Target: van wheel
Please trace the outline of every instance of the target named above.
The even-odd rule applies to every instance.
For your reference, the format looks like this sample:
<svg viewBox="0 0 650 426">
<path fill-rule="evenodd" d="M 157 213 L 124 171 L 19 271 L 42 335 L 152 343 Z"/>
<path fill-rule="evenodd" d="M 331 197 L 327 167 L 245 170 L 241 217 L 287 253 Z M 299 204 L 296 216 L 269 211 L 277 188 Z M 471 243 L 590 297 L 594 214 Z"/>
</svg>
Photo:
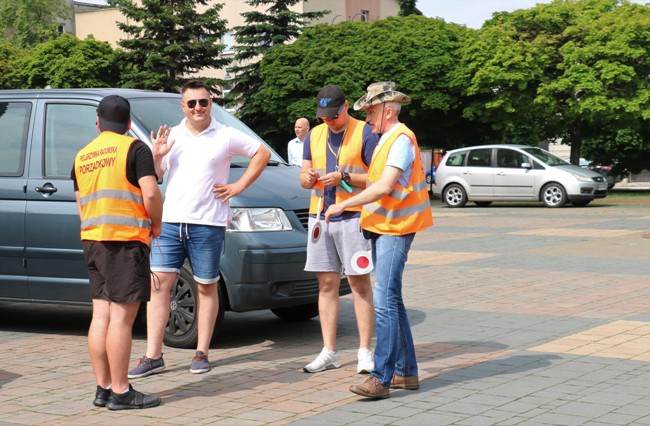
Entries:
<svg viewBox="0 0 650 426">
<path fill-rule="evenodd" d="M 566 192 L 562 185 L 555 183 L 550 183 L 543 187 L 542 192 L 542 201 L 546 207 L 557 208 L 561 207 L 565 204 L 567 199 Z"/>
<path fill-rule="evenodd" d="M 493 203 L 490 201 L 474 201 L 474 205 L 475 204 L 479 207 L 487 207 L 491 205 Z"/>
<path fill-rule="evenodd" d="M 467 195 L 464 189 L 461 185 L 457 184 L 451 184 L 446 187 L 443 194 L 443 198 L 448 207 L 457 208 L 465 206 L 467 199 Z"/>
<path fill-rule="evenodd" d="M 166 346 L 181 348 L 196 348 L 198 337 L 198 318 L 197 314 L 198 294 L 197 285 L 194 280 L 191 268 L 188 262 L 185 262 L 171 290 L 170 311 L 170 317 L 164 335 L 164 342 Z M 222 287 L 222 283 L 220 280 L 218 287 L 219 306 L 213 336 L 217 334 L 219 327 L 223 321 L 225 309 Z"/>
<path fill-rule="evenodd" d="M 318 308 L 318 303 L 312 303 L 310 304 L 297 306 L 293 307 L 272 309 L 271 310 L 277 317 L 285 321 L 302 321 L 310 319 L 315 317 L 319 315 Z"/>
</svg>

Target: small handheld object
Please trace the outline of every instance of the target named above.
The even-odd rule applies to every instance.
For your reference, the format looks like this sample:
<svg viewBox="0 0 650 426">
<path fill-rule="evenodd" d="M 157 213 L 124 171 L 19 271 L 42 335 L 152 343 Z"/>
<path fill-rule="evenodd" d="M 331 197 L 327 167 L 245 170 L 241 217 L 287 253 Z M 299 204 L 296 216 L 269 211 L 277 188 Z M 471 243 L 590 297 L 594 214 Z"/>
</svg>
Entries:
<svg viewBox="0 0 650 426">
<path fill-rule="evenodd" d="M 316 215 L 316 221 L 313 226 L 310 233 L 310 237 L 312 242 L 315 243 L 319 240 L 320 236 L 321 236 L 322 230 L 320 222 L 320 214 L 322 206 L 322 203 L 323 197 L 319 197 L 318 205 Z"/>
</svg>

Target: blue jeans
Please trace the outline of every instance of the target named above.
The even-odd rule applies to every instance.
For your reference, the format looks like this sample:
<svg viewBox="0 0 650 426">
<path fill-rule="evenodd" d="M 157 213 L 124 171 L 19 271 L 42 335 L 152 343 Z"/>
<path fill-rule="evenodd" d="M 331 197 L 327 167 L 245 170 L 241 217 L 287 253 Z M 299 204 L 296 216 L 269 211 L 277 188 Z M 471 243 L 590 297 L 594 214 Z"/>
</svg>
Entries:
<svg viewBox="0 0 650 426">
<path fill-rule="evenodd" d="M 179 272 L 184 263 L 185 259 L 189 259 L 192 268 L 195 281 L 202 284 L 211 284 L 218 281 L 220 274 L 220 261 L 225 235 L 225 227 L 180 223 L 169 223 L 163 222 L 161 234 L 153 244 L 151 251 L 151 272 Z"/>
<path fill-rule="evenodd" d="M 407 314 L 402 297 L 402 277 L 409 250 L 415 233 L 402 236 L 382 235 L 372 241 L 372 254 L 375 271 L 374 305 L 375 311 L 377 341 L 374 355 L 375 367 L 371 374 L 378 378 L 384 386 L 389 386 L 394 373 L 403 376 L 418 376 L 418 370 L 413 339 Z"/>
</svg>

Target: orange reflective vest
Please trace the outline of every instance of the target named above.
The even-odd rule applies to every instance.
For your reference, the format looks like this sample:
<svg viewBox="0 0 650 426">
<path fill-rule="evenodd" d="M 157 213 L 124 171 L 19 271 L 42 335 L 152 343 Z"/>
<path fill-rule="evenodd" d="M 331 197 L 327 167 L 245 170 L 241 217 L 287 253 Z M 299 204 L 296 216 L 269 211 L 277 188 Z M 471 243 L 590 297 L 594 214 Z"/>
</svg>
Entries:
<svg viewBox="0 0 650 426">
<path fill-rule="evenodd" d="M 151 226 L 148 213 L 145 208 L 141 189 L 131 184 L 126 177 L 128 151 L 136 139 L 111 132 L 103 132 L 77 154 L 74 165 L 82 212 L 81 225 L 81 239 L 96 241 L 139 241 L 148 245 Z"/>
<path fill-rule="evenodd" d="M 338 171 L 359 174 L 367 174 L 368 168 L 362 160 L 363 136 L 363 130 L 366 122 L 350 117 L 342 142 L 339 148 L 338 163 Z M 326 162 L 329 139 L 329 134 L 327 124 L 321 124 L 312 129 L 310 136 L 310 148 L 312 160 L 312 168 L 321 176 L 326 175 L 327 166 Z M 309 213 L 316 214 L 319 199 L 324 195 L 324 184 L 318 180 L 312 189 Z M 336 204 L 352 196 L 361 192 L 362 188 L 352 187 L 354 192 L 350 193 L 342 188 L 336 188 Z M 346 209 L 346 211 L 361 211 L 361 206 Z"/>
<path fill-rule="evenodd" d="M 415 157 L 411 177 L 407 187 L 395 186 L 392 193 L 370 204 L 364 205 L 361 213 L 360 224 L 363 229 L 379 234 L 398 235 L 404 235 L 417 232 L 433 225 L 432 215 L 425 176 L 415 135 L 403 124 L 399 124 L 399 126 L 382 145 L 377 147 L 368 172 L 368 186 L 379 180 L 386 165 L 390 149 L 398 137 L 403 134 L 409 138 L 415 149 Z"/>
</svg>

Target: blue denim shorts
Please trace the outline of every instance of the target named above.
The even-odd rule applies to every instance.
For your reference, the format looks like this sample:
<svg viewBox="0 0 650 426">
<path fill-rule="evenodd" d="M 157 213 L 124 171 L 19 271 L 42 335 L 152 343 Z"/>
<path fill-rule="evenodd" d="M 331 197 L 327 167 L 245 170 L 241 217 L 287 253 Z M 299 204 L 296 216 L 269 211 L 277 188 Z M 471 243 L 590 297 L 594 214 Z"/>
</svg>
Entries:
<svg viewBox="0 0 650 426">
<path fill-rule="evenodd" d="M 194 279 L 199 283 L 204 284 L 216 283 L 219 278 L 220 259 L 222 252 L 225 235 L 225 227 L 179 223 L 163 223 L 161 235 L 153 241 L 151 249 L 151 272 L 179 272 L 187 258 L 192 266 Z"/>
</svg>

